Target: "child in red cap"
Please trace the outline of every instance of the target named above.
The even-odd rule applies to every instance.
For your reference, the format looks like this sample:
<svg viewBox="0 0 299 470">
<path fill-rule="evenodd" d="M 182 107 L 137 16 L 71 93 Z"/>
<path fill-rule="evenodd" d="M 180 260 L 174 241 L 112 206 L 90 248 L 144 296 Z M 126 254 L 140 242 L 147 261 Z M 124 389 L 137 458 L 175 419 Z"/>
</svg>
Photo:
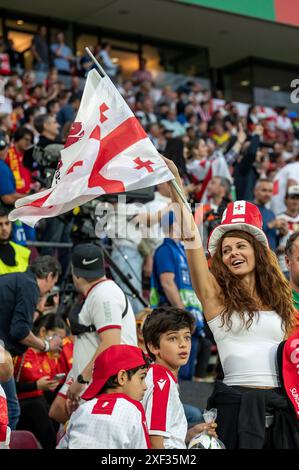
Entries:
<svg viewBox="0 0 299 470">
<path fill-rule="evenodd" d="M 145 379 L 149 362 L 142 350 L 136 346 L 124 345 L 113 345 L 108 348 L 97 357 L 94 366 L 92 383 L 81 397 L 87 401 L 79 407 L 72 415 L 66 432 L 58 445 L 58 449 L 148 449 L 150 445 L 144 410 L 140 402 L 146 390 Z"/>
</svg>

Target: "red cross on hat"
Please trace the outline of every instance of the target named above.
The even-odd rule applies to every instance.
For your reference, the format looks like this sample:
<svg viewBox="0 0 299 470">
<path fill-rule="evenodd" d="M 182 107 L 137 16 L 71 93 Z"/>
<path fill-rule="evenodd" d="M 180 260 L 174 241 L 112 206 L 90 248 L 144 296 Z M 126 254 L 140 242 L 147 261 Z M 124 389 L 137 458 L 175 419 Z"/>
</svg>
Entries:
<svg viewBox="0 0 299 470">
<path fill-rule="evenodd" d="M 211 232 L 208 243 L 208 250 L 212 256 L 215 254 L 219 240 L 226 232 L 234 230 L 239 230 L 247 232 L 254 236 L 254 237 L 268 249 L 268 243 L 267 238 L 262 229 L 263 221 L 260 211 L 255 205 L 249 202 L 241 200 L 229 203 L 223 214 L 221 224 L 218 226 Z"/>
</svg>

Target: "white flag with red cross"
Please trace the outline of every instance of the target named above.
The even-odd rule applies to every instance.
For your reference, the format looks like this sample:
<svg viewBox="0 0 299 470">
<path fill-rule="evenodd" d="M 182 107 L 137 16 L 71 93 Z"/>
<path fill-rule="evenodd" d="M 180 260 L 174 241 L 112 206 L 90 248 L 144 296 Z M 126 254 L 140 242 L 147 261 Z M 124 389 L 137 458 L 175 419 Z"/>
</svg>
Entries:
<svg viewBox="0 0 299 470">
<path fill-rule="evenodd" d="M 137 119 L 108 77 L 101 78 L 95 69 L 89 71 L 79 110 L 71 129 L 64 148 L 61 152 L 61 158 L 54 177 L 51 188 L 18 200 L 15 205 L 16 209 L 10 213 L 10 220 L 20 220 L 33 227 L 41 218 L 57 216 L 104 194 L 119 193 L 148 187 L 171 180 L 173 176 L 153 145 Z"/>
</svg>

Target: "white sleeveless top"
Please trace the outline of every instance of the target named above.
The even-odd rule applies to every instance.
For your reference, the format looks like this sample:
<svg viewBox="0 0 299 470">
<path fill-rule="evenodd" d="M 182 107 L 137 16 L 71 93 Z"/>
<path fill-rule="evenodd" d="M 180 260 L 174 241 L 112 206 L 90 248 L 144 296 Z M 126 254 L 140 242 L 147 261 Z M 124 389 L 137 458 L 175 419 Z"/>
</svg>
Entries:
<svg viewBox="0 0 299 470">
<path fill-rule="evenodd" d="M 244 326 L 238 314 L 234 313 L 231 318 L 232 323 L 232 327 L 229 331 L 227 325 L 221 327 L 222 321 L 221 315 L 208 322 L 215 339 L 224 373 L 224 383 L 230 386 L 236 385 L 243 386 L 279 387 L 280 385 L 276 356 L 277 349 L 280 342 L 283 341 L 284 333 L 281 317 L 274 311 L 261 311 L 253 317 L 253 322 L 249 329 Z"/>
</svg>

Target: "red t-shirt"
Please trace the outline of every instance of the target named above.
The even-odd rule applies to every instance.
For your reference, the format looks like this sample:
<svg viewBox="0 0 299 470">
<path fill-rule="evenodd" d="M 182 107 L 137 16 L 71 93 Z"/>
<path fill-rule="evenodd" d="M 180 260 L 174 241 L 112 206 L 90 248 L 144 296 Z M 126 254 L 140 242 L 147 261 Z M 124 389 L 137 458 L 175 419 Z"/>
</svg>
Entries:
<svg viewBox="0 0 299 470">
<path fill-rule="evenodd" d="M 73 343 L 69 337 L 65 337 L 67 338 L 64 338 L 62 343 L 63 347 L 58 359 L 57 364 L 57 373 L 64 373 L 68 376 L 68 373 L 72 367 L 73 357 L 73 350 L 74 346 Z"/>
<path fill-rule="evenodd" d="M 17 382 L 35 382 L 41 378 L 47 376 L 51 378 L 57 373 L 57 361 L 44 352 L 38 352 L 30 348 L 23 355 L 18 357 L 14 368 L 14 372 Z M 43 390 L 35 390 L 28 392 L 23 392 L 18 394 L 18 399 L 30 398 L 43 395 Z"/>
</svg>

